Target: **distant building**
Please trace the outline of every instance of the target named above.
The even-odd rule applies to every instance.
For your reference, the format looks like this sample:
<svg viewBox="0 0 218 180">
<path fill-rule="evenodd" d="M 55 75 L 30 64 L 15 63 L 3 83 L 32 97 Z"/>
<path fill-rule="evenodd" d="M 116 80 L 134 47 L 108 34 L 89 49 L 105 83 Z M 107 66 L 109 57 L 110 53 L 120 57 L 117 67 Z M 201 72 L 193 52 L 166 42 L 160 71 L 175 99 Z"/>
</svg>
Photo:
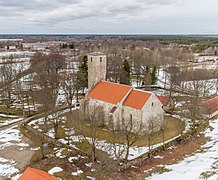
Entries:
<svg viewBox="0 0 218 180">
<path fill-rule="evenodd" d="M 30 50 L 40 50 L 38 51 L 42 50 L 41 51 L 45 50 L 49 47 L 48 43 L 43 43 L 37 42 L 39 43 L 24 43 L 22 44 L 23 48 L 23 49 Z"/>
<path fill-rule="evenodd" d="M 160 130 L 160 126 L 163 122 L 163 118 L 164 114 L 163 105 L 156 95 L 152 93 L 135 89 L 131 86 L 124 85 L 105 81 L 106 79 L 106 65 L 107 67 L 106 55 L 101 53 L 92 53 L 88 55 L 88 68 L 89 91 L 82 103 L 80 108 L 83 119 L 89 119 L 94 116 L 99 125 L 105 125 L 109 127 L 114 130 L 120 130 L 124 128 L 128 123 L 132 123 L 133 128 L 132 131 L 143 131 L 149 128 L 149 123 L 152 123 L 155 131 Z"/>
<path fill-rule="evenodd" d="M 20 180 L 58 180 L 58 178 L 44 171 L 33 168 L 28 167 L 24 172 L 19 179 Z"/>
<path fill-rule="evenodd" d="M 200 109 L 205 119 L 206 118 L 210 118 L 214 117 L 218 115 L 218 96 L 215 96 L 217 97 L 208 100 L 204 102 L 200 105 Z"/>
<path fill-rule="evenodd" d="M 157 95 L 157 97 L 161 102 L 163 105 L 163 109 L 167 111 L 168 110 L 170 109 L 170 98 L 167 96 L 163 96 Z"/>
<path fill-rule="evenodd" d="M 5 46 L 5 50 L 16 50 L 17 48 L 17 46 L 13 45 L 7 45 L 9 46 Z"/>
</svg>

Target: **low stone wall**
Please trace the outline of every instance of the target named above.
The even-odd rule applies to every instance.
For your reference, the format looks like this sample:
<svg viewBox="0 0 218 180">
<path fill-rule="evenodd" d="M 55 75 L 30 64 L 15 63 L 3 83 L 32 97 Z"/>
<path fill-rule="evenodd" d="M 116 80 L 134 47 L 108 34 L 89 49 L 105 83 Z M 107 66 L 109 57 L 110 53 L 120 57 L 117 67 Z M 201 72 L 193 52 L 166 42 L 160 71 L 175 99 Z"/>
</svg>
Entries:
<svg viewBox="0 0 218 180">
<path fill-rule="evenodd" d="M 57 140 L 48 136 L 45 134 L 37 130 L 26 124 L 23 124 L 22 127 L 27 130 L 34 134 L 34 135 L 39 137 L 44 138 L 44 141 L 50 144 L 52 144 L 59 147 L 65 147 L 65 144 L 63 144 Z"/>
<path fill-rule="evenodd" d="M 32 116 L 28 118 L 22 123 L 27 124 L 30 122 L 35 119 L 37 119 L 44 116 L 45 115 L 49 115 L 55 112 L 67 109 L 71 108 L 68 106 L 63 106 L 65 107 L 61 107 L 55 108 L 47 112 L 45 112 L 38 114 Z"/>
<path fill-rule="evenodd" d="M 40 113 L 42 114 L 38 114 L 30 117 L 25 120 L 20 126 L 25 129 L 29 131 L 34 134 L 34 135 L 39 137 L 44 138 L 44 141 L 50 144 L 54 145 L 58 147 L 66 148 L 74 150 L 81 154 L 85 154 L 79 150 L 69 146 L 69 145 L 59 142 L 58 140 L 51 137 L 42 132 L 37 130 L 38 129 L 35 129 L 29 125 L 27 124 L 29 123 L 33 120 L 43 117 L 45 114 L 45 113 Z M 67 106 L 64 107 L 56 108 L 46 113 L 46 114 L 47 115 L 51 114 L 55 112 L 71 108 L 72 107 Z M 73 107 L 74 107 L 78 106 L 76 105 L 74 106 Z"/>
</svg>

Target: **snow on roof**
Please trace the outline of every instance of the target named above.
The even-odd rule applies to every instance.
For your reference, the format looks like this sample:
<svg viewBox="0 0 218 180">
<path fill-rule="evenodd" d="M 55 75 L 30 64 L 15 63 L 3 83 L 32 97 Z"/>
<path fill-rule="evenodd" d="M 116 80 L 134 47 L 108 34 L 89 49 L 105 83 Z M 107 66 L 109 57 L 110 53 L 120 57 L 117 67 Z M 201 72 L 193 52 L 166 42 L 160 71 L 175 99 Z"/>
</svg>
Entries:
<svg viewBox="0 0 218 180">
<path fill-rule="evenodd" d="M 217 97 L 208 100 L 204 102 L 200 105 L 200 110 L 201 108 L 202 113 L 206 114 L 210 115 L 208 114 L 212 114 L 217 111 L 218 111 L 218 96 L 215 96 Z"/>
</svg>

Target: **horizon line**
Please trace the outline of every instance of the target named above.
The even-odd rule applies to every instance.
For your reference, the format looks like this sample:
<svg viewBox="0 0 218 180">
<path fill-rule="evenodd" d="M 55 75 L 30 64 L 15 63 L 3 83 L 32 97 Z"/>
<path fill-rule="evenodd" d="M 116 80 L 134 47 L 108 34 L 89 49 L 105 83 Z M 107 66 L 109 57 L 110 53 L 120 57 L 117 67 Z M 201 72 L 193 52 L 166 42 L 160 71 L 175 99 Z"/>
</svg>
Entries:
<svg viewBox="0 0 218 180">
<path fill-rule="evenodd" d="M 118 35 L 122 36 L 137 35 L 148 35 L 153 36 L 151 35 L 157 36 L 159 35 L 164 36 L 177 35 L 182 36 L 199 35 L 197 36 L 202 35 L 208 36 L 212 35 L 216 35 L 217 37 L 218 33 L 0 33 L 0 36 L 8 36 L 25 35 Z"/>
</svg>

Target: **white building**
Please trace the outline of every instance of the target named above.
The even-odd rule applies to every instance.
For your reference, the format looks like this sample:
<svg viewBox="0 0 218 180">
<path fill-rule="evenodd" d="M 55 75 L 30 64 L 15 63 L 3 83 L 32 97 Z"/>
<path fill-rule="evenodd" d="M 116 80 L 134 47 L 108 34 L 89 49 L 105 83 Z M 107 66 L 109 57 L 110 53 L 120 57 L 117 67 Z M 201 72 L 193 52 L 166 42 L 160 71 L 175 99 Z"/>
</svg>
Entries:
<svg viewBox="0 0 218 180">
<path fill-rule="evenodd" d="M 99 53 L 93 53 L 88 55 L 88 59 L 89 91 L 82 103 L 80 108 L 83 119 L 95 119 L 97 125 L 105 125 L 114 130 L 120 130 L 132 126 L 131 132 L 150 130 L 156 131 L 160 129 L 163 123 L 163 118 L 164 114 L 163 105 L 156 95 L 152 93 L 135 89 L 131 86 L 124 85 L 105 81 L 106 75 L 106 55 Z"/>
<path fill-rule="evenodd" d="M 163 122 L 163 116 L 164 114 L 163 105 L 160 101 L 155 94 L 135 89 L 130 86 L 123 85 L 109 82 L 105 81 L 100 81 L 86 96 L 82 104 L 81 105 L 81 109 L 83 114 L 83 118 L 88 119 L 92 118 L 93 115 L 98 125 L 105 125 L 109 127 L 114 130 L 118 130 L 123 129 L 126 125 L 131 123 L 133 127 L 132 131 L 143 131 L 149 129 L 150 126 L 152 126 L 152 130 L 156 131 L 160 129 Z"/>
</svg>

